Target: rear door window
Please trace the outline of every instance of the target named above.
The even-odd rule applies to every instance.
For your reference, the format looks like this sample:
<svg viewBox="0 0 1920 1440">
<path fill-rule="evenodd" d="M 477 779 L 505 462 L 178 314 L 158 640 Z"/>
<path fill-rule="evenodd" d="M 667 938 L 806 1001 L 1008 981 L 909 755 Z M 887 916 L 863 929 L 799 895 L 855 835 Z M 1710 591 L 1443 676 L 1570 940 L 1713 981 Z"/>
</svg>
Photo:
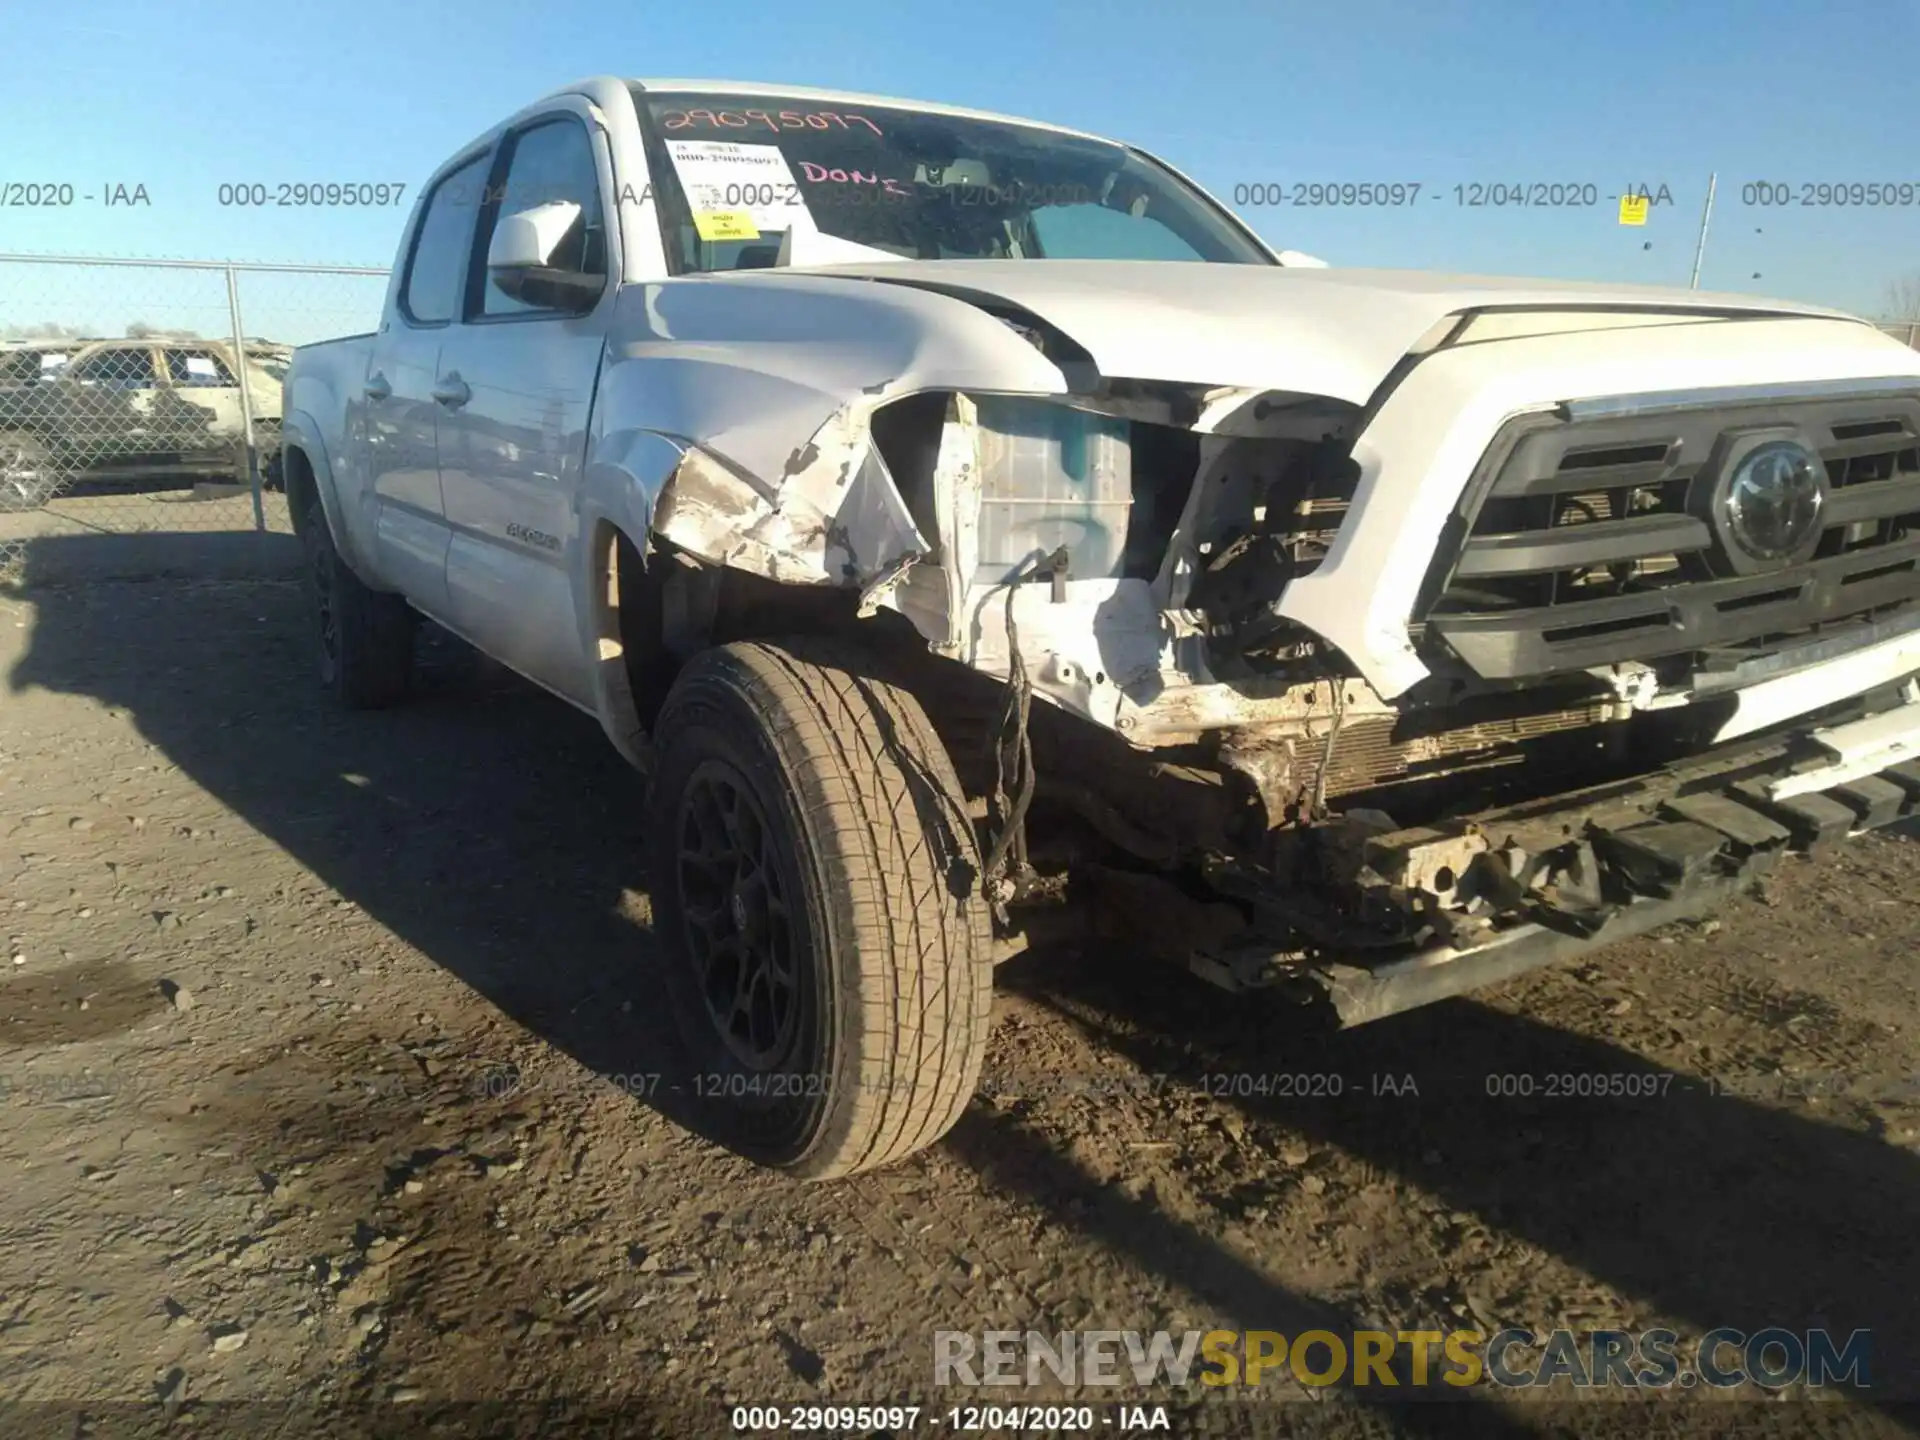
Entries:
<svg viewBox="0 0 1920 1440">
<path fill-rule="evenodd" d="M 409 256 L 406 280 L 402 296 L 402 311 L 408 319 L 420 324 L 445 324 L 457 316 L 465 289 L 475 221 L 488 173 L 489 156 L 481 154 L 444 177 L 431 192 Z"/>
<path fill-rule="evenodd" d="M 169 349 L 166 354 L 169 377 L 177 387 L 232 387 L 236 385 L 234 377 L 222 359 L 214 352 L 202 350 Z"/>
</svg>

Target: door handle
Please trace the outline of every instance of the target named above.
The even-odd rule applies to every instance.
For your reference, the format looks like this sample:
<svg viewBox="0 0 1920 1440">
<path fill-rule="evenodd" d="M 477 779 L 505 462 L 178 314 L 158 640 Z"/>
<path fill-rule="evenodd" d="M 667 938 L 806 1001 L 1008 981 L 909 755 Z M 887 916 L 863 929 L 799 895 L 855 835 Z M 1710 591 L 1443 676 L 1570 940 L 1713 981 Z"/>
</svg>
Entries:
<svg viewBox="0 0 1920 1440">
<path fill-rule="evenodd" d="M 434 400 L 449 409 L 457 409 L 467 403 L 471 394 L 470 388 L 454 371 L 441 378 L 430 392 Z"/>
<path fill-rule="evenodd" d="M 382 372 L 375 372 L 368 378 L 363 387 L 363 392 L 367 398 L 378 401 L 384 400 L 390 397 L 392 393 L 391 385 Z"/>
</svg>

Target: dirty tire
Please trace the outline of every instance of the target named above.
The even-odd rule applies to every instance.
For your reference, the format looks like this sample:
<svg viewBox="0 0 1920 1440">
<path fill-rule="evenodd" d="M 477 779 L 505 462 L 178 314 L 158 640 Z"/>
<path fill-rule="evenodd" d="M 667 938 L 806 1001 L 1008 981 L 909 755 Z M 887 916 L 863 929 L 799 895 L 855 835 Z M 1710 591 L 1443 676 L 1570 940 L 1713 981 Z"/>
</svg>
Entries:
<svg viewBox="0 0 1920 1440">
<path fill-rule="evenodd" d="M 36 436 L 27 431 L 0 432 L 0 512 L 18 513 L 38 509 L 51 499 L 59 487 L 61 476 L 46 445 Z"/>
<path fill-rule="evenodd" d="M 722 646 L 696 657 L 675 682 L 660 717 L 648 824 L 658 928 L 666 950 L 668 989 L 691 1067 L 690 1096 L 709 1135 L 749 1158 L 816 1181 L 883 1166 L 934 1142 L 959 1119 L 978 1081 L 991 1013 L 991 929 L 981 898 L 976 843 L 952 765 L 915 698 L 879 677 L 858 648 L 802 638 Z"/>
<path fill-rule="evenodd" d="M 348 567 L 335 550 L 325 514 L 317 502 L 309 508 L 302 528 L 306 562 L 306 584 L 316 630 L 320 680 L 349 709 L 371 709 L 391 705 L 405 694 L 411 672 L 414 626 L 412 614 L 401 597 L 370 590 Z"/>
</svg>

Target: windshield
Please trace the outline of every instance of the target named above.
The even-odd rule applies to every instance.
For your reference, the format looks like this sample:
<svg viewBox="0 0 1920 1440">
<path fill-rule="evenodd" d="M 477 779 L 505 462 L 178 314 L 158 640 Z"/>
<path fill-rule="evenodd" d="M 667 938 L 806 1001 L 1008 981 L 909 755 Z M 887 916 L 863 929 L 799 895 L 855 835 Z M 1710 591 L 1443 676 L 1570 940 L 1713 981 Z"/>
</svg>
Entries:
<svg viewBox="0 0 1920 1440">
<path fill-rule="evenodd" d="M 684 273 L 774 265 L 788 231 L 798 227 L 909 259 L 1145 259 L 1257 264 L 1275 263 L 1215 203 L 1163 167 L 1126 146 L 1025 125 L 958 117 L 901 107 L 711 93 L 658 93 L 636 88 L 669 249 Z"/>
</svg>

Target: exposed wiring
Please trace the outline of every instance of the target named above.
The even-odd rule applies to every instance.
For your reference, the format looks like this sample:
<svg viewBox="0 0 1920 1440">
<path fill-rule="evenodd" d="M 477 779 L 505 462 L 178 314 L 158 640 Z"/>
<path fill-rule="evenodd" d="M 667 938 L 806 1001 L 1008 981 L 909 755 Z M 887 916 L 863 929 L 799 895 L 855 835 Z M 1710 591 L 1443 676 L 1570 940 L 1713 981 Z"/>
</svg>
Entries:
<svg viewBox="0 0 1920 1440">
<path fill-rule="evenodd" d="M 1344 717 L 1345 687 L 1343 678 L 1336 676 L 1330 682 L 1332 708 L 1327 731 L 1313 789 L 1311 819 L 1317 821 L 1327 819 L 1326 792 L 1335 747 Z"/>
<path fill-rule="evenodd" d="M 1016 872 L 1026 869 L 1024 821 L 1034 793 L 1036 781 L 1029 728 L 1032 689 L 1018 641 L 1013 602 L 1020 584 L 1031 577 L 1025 566 L 1004 584 L 1006 592 L 1005 621 L 1009 667 L 1007 681 L 991 741 L 994 765 L 993 791 L 989 806 L 997 827 L 983 867 L 983 887 L 997 918 L 1004 921 L 1007 888 L 999 882 L 1011 880 L 1017 890 L 1018 876 L 1004 873 L 1011 854 Z M 1043 557 L 1033 564 L 1032 574 L 1038 574 L 1048 559 Z"/>
</svg>

